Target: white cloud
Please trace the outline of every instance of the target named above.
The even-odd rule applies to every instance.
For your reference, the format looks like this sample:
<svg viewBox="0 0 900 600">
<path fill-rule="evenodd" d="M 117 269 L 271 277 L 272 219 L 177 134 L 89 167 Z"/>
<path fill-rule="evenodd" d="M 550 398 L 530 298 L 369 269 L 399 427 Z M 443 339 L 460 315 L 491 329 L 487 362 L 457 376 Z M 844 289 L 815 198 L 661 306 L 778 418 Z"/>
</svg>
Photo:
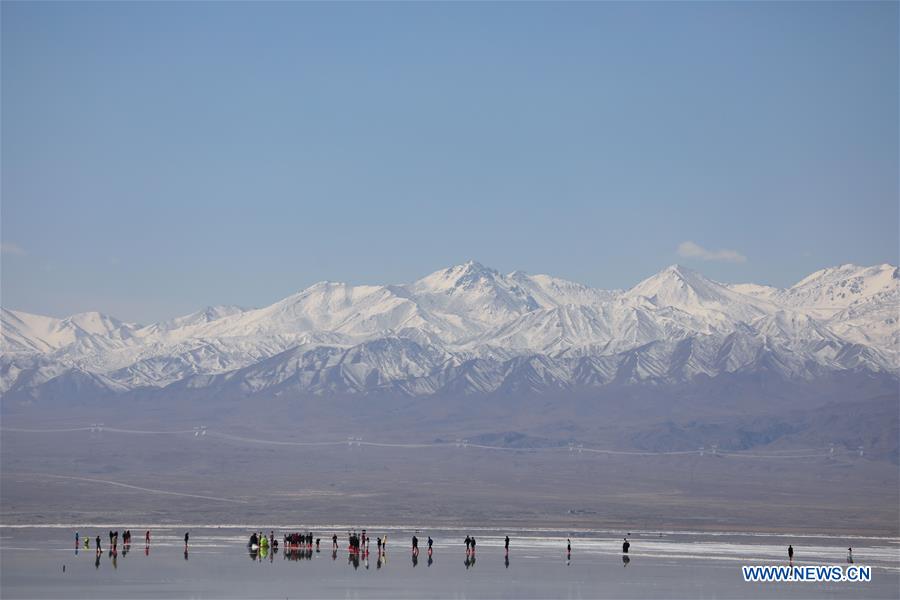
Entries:
<svg viewBox="0 0 900 600">
<path fill-rule="evenodd" d="M 6 255 L 10 255 L 23 256 L 27 254 L 23 248 L 17 244 L 13 242 L 3 242 L 0 246 L 0 253 Z"/>
<path fill-rule="evenodd" d="M 714 251 L 709 250 L 692 241 L 684 241 L 678 245 L 677 250 L 679 256 L 687 258 L 693 258 L 708 261 L 714 261 L 738 263 L 743 263 L 747 261 L 747 257 L 735 250 L 727 249 L 722 249 Z"/>
</svg>

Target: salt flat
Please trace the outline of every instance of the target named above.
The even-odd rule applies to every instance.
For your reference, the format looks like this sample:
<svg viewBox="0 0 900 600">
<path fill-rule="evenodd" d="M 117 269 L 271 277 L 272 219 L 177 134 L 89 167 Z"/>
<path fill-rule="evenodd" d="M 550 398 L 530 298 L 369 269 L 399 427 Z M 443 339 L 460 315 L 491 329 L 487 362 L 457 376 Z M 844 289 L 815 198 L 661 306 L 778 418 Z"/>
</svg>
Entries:
<svg viewBox="0 0 900 600">
<path fill-rule="evenodd" d="M 632 545 L 627 564 L 622 560 L 620 531 L 493 530 L 419 529 L 422 550 L 415 565 L 409 550 L 412 529 L 368 527 L 369 535 L 388 535 L 388 552 L 380 561 L 373 545 L 368 556 L 357 559 L 346 551 L 346 525 L 312 527 L 315 535 L 322 538 L 321 550 L 287 557 L 283 551 L 262 556 L 248 552 L 246 543 L 251 527 L 192 528 L 189 552 L 184 553 L 183 526 L 152 529 L 152 542 L 148 549 L 143 542 L 144 526 L 116 524 L 77 528 L 82 536 L 102 536 L 103 553 L 74 548 L 74 525 L 62 524 L 53 527 L 9 526 L 0 527 L 0 592 L 4 598 L 148 598 L 194 597 L 435 598 L 443 597 L 464 598 L 809 598 L 814 597 L 893 598 L 900 583 L 900 538 L 672 532 L 630 532 Z M 870 583 L 806 583 L 778 584 L 744 583 L 740 567 L 745 564 L 786 564 L 786 544 L 794 544 L 796 565 L 845 564 L 847 545 L 853 545 L 855 564 L 872 566 L 873 576 Z M 127 552 L 108 553 L 107 533 L 110 528 L 121 530 L 131 527 L 137 541 Z M 469 533 L 478 539 L 475 561 L 467 560 L 462 539 Z M 428 534 L 436 540 L 430 563 L 424 547 Z M 508 561 L 504 560 L 503 535 L 512 537 Z M 331 553 L 331 533 L 339 534 L 340 551 Z M 566 556 L 566 538 L 572 539 L 572 557 Z M 291 524 L 285 524 L 275 532 L 287 531 Z M 257 525 L 267 531 L 275 526 Z"/>
</svg>

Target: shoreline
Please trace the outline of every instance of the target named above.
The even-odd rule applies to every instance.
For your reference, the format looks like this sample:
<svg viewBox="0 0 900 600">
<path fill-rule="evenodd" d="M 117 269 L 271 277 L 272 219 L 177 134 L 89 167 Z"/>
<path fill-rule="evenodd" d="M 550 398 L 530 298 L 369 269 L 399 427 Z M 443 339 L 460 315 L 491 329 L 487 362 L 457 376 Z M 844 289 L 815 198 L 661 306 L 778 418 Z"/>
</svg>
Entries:
<svg viewBox="0 0 900 600">
<path fill-rule="evenodd" d="M 340 531 L 364 529 L 375 531 L 407 531 L 430 530 L 489 533 L 494 532 L 514 532 L 519 535 L 528 533 L 539 534 L 558 534 L 562 537 L 614 536 L 627 535 L 634 537 L 663 535 L 670 536 L 751 537 L 787 537 L 817 539 L 879 540 L 900 544 L 900 535 L 866 535 L 859 533 L 834 533 L 828 532 L 806 533 L 798 531 L 744 531 L 730 530 L 638 529 L 535 527 L 492 525 L 469 526 L 434 523 L 427 525 L 366 525 L 339 523 L 304 524 L 300 523 L 267 524 L 263 523 L 222 523 L 214 524 L 169 522 L 153 523 L 111 522 L 96 523 L 81 522 L 77 523 L 20 523 L 14 524 L 0 523 L 0 529 L 75 529 L 96 528 L 105 529 L 128 528 L 141 529 L 235 530 L 318 531 Z"/>
</svg>

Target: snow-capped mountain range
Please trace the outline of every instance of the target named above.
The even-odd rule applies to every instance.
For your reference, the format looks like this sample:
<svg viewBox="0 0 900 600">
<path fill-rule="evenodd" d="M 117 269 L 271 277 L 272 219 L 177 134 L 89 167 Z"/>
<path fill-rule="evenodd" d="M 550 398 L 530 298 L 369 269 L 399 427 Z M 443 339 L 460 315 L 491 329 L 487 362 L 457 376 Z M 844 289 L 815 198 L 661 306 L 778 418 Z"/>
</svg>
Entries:
<svg viewBox="0 0 900 600">
<path fill-rule="evenodd" d="M 207 388 L 248 394 L 256 392 L 322 394 L 385 391 L 415 395 L 446 393 L 535 392 L 622 383 L 666 384 L 729 373 L 771 372 L 789 378 L 809 379 L 826 372 L 851 370 L 898 375 L 900 366 L 900 277 L 896 266 L 843 266 L 818 270 L 787 290 L 753 284 L 723 285 L 676 264 L 626 290 L 601 290 L 545 275 L 503 274 L 472 261 L 437 271 L 411 284 L 358 286 L 323 281 L 262 309 L 216 306 L 169 321 L 143 326 L 93 312 L 61 319 L 2 309 L 1 394 L 22 399 L 39 398 L 45 389 L 75 393 L 122 392 L 144 388 Z"/>
</svg>

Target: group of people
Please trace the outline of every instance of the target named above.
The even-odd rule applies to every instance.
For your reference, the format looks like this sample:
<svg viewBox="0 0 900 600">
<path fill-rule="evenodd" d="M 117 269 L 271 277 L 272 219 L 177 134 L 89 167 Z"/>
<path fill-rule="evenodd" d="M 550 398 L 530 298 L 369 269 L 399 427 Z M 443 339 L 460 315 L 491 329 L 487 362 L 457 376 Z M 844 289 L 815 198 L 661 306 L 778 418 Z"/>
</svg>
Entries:
<svg viewBox="0 0 900 600">
<path fill-rule="evenodd" d="M 319 551 L 320 542 L 320 538 L 315 538 L 311 532 L 307 532 L 305 533 L 293 533 L 285 534 L 283 540 L 286 547 L 299 548 L 304 548 L 311 550 L 314 543 L 316 551 Z"/>
<path fill-rule="evenodd" d="M 314 545 L 316 552 L 320 550 L 321 538 L 317 538 L 310 532 L 301 533 L 296 532 L 283 534 L 283 543 L 286 550 L 303 549 L 311 551 Z M 359 534 L 355 531 L 348 531 L 347 549 L 352 553 L 368 554 L 371 539 L 363 528 Z M 274 530 L 267 536 L 261 532 L 255 532 L 251 534 L 248 543 L 248 547 L 268 550 L 278 548 L 278 542 L 275 538 Z M 376 538 L 377 551 L 379 556 L 386 552 L 387 535 Z M 332 534 L 332 551 L 336 552 L 338 548 L 338 534 Z M 428 547 L 430 552 L 434 541 L 428 537 Z M 418 540 L 414 537 L 413 547 L 417 553 Z"/>
<path fill-rule="evenodd" d="M 111 548 L 115 549 L 118 547 L 119 537 L 119 530 L 114 531 L 110 530 L 108 536 L 109 534 L 109 544 Z M 130 540 L 131 536 L 130 530 L 125 530 L 123 534 L 123 544 L 126 545 L 130 544 Z"/>
<path fill-rule="evenodd" d="M 348 550 L 353 553 L 359 553 L 365 545 L 365 533 L 359 534 L 355 532 L 349 532 L 348 535 Z"/>
<path fill-rule="evenodd" d="M 82 547 L 87 550 L 91 548 L 91 539 L 87 536 L 81 539 L 80 532 L 75 531 L 75 543 L 76 549 Z M 108 534 L 109 542 L 109 547 L 111 551 L 117 551 L 119 542 L 119 531 L 109 530 Z M 126 529 L 122 534 L 122 539 L 123 547 L 126 552 L 132 542 L 132 532 Z M 97 535 L 95 539 L 95 548 L 98 553 L 102 551 L 101 536 Z M 151 537 L 150 529 L 145 532 L 145 543 L 149 546 Z M 187 545 L 188 539 L 188 535 L 186 532 L 185 537 L 185 545 Z"/>
<path fill-rule="evenodd" d="M 113 568 L 117 568 L 118 551 L 119 543 L 119 532 L 110 530 L 108 534 L 109 543 L 108 548 L 108 554 Z M 82 537 L 79 531 L 75 531 L 75 554 L 77 555 L 80 549 L 91 550 L 91 538 L 87 536 Z M 132 538 L 132 533 L 129 529 L 121 533 L 122 547 L 122 557 L 127 556 L 131 548 Z M 103 553 L 101 535 L 97 535 L 94 539 L 93 545 L 96 552 L 95 568 L 99 569 L 100 565 L 101 557 Z M 150 529 L 145 531 L 145 541 L 144 554 L 149 556 L 151 535 Z M 188 545 L 189 534 L 185 533 L 185 541 L 184 556 L 186 561 L 188 558 Z"/>
<path fill-rule="evenodd" d="M 296 532 L 284 534 L 283 541 L 286 549 L 295 550 L 305 549 L 311 552 L 314 544 L 317 552 L 319 551 L 321 538 L 315 538 L 311 532 L 302 533 Z M 355 531 L 348 532 L 348 550 L 352 553 L 368 555 L 370 539 L 364 528 L 358 535 Z M 273 530 L 268 537 L 260 531 L 251 534 L 248 545 L 252 549 L 277 551 L 278 543 Z M 467 568 L 474 563 L 476 540 L 473 536 L 467 535 L 464 541 L 466 548 Z M 110 553 L 116 553 L 119 539 L 119 532 L 111 530 L 108 532 Z M 75 536 L 76 552 L 81 546 L 83 540 L 83 549 L 91 549 L 91 537 L 82 538 L 77 530 Z M 386 553 L 387 535 L 376 538 L 377 550 L 379 558 Z M 127 552 L 132 540 L 132 531 L 126 530 L 122 533 L 123 551 Z M 623 562 L 627 565 L 630 560 L 628 556 L 631 544 L 626 536 L 622 544 Z M 418 536 L 412 535 L 412 554 L 414 558 L 419 555 Z M 94 544 L 98 555 L 102 552 L 101 536 L 97 534 Z M 338 549 L 338 534 L 332 534 L 332 550 L 335 554 Z M 429 535 L 427 540 L 428 556 L 432 556 L 434 540 Z M 510 540 L 508 534 L 504 539 L 504 550 L 508 560 Z M 145 533 L 146 551 L 150 548 L 151 532 L 148 528 Z M 788 558 L 792 563 L 794 555 L 794 547 L 790 544 L 787 550 Z M 186 559 L 190 532 L 185 532 L 184 539 Z M 853 563 L 852 547 L 847 550 L 847 563 Z M 567 559 L 571 558 L 571 539 L 567 539 Z"/>
<path fill-rule="evenodd" d="M 263 532 L 256 532 L 252 533 L 247 544 L 251 547 L 251 549 L 255 547 L 267 550 L 269 548 L 277 549 L 278 545 L 278 542 L 275 538 L 274 531 L 270 531 L 270 535 L 267 537 Z"/>
<path fill-rule="evenodd" d="M 412 553 L 414 557 L 417 557 L 419 553 L 418 542 L 418 537 L 414 534 L 412 537 Z M 432 553 L 433 539 L 429 536 L 427 540 L 427 546 L 429 557 Z"/>
<path fill-rule="evenodd" d="M 371 539 L 364 528 L 358 535 L 355 531 L 348 532 L 348 550 L 352 553 L 369 553 L 369 547 Z M 387 535 L 380 537 L 376 537 L 376 546 L 378 557 L 386 552 Z M 333 550 L 337 550 L 337 536 L 333 535 Z"/>
</svg>

